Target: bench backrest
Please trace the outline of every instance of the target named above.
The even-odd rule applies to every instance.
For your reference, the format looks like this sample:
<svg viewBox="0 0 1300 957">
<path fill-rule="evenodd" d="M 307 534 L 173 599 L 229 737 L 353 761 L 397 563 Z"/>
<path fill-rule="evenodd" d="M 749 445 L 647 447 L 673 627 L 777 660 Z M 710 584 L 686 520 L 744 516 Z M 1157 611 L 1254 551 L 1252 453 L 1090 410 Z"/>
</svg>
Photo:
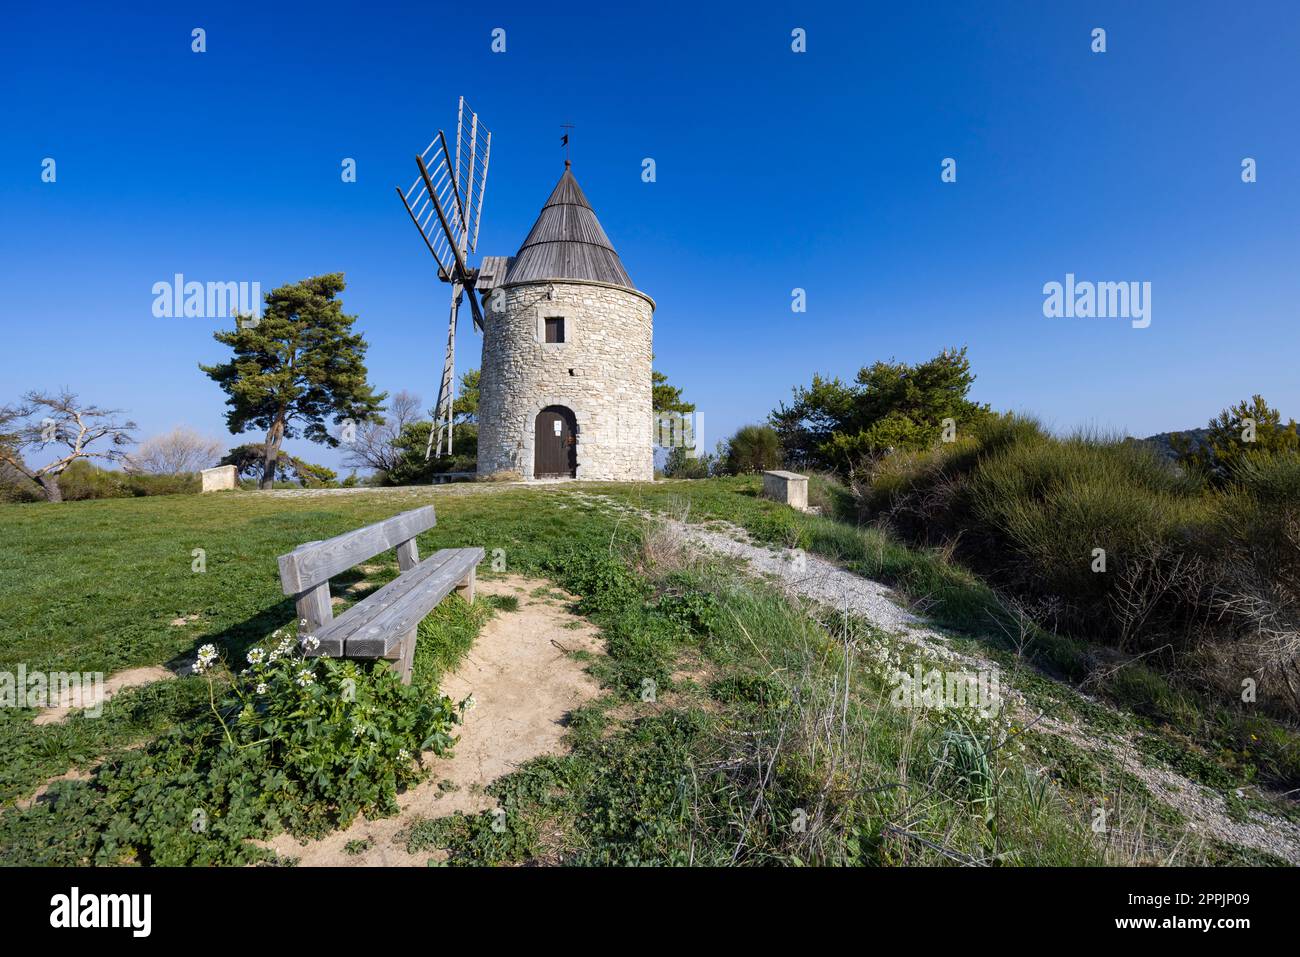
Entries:
<svg viewBox="0 0 1300 957">
<path fill-rule="evenodd" d="M 394 516 L 386 520 L 322 541 L 305 544 L 278 558 L 283 590 L 286 595 L 299 595 L 327 582 L 331 578 L 378 554 L 406 543 L 436 525 L 436 515 L 432 504 Z"/>
</svg>

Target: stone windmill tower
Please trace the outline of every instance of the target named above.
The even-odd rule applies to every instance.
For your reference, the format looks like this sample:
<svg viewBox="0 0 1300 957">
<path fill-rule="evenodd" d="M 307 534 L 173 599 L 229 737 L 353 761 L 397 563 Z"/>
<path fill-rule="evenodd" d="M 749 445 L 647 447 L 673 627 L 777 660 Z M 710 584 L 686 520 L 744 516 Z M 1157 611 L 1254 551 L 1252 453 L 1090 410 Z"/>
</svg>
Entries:
<svg viewBox="0 0 1300 957">
<path fill-rule="evenodd" d="M 478 414 L 478 476 L 514 471 L 528 479 L 570 477 L 588 480 L 640 481 L 653 479 L 652 416 L 652 299 L 635 287 L 565 160 L 565 170 L 515 257 L 484 257 L 475 284 L 486 300 Z"/>
</svg>

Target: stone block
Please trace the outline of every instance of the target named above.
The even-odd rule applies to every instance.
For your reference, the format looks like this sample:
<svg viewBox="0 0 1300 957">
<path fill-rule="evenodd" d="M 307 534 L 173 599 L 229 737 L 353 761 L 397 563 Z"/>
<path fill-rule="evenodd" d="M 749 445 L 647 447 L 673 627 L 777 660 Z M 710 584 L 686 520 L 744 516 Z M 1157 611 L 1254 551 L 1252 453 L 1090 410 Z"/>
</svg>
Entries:
<svg viewBox="0 0 1300 957">
<path fill-rule="evenodd" d="M 764 497 L 786 504 L 800 511 L 808 511 L 808 477 L 796 473 L 779 471 L 764 471 L 763 476 L 763 491 Z"/>
<path fill-rule="evenodd" d="M 200 474 L 202 483 L 201 491 L 204 493 L 223 490 L 231 490 L 237 488 L 237 479 L 235 466 L 229 465 L 202 470 Z"/>
</svg>

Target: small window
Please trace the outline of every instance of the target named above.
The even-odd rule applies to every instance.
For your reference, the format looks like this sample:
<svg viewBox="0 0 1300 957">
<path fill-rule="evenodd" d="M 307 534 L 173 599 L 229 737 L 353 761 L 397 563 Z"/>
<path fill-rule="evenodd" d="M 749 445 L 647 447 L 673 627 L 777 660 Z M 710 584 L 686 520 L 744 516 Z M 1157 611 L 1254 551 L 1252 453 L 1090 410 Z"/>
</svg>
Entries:
<svg viewBox="0 0 1300 957">
<path fill-rule="evenodd" d="M 545 343 L 561 343 L 565 342 L 564 317 L 545 317 Z"/>
</svg>

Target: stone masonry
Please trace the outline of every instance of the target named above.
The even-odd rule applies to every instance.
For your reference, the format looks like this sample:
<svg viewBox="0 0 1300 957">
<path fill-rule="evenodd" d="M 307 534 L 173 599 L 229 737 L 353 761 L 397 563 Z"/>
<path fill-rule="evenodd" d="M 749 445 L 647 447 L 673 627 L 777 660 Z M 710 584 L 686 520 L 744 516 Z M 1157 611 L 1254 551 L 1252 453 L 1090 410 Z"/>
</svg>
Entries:
<svg viewBox="0 0 1300 957">
<path fill-rule="evenodd" d="M 478 449 L 479 477 L 513 471 L 533 479 L 535 418 L 542 409 L 552 405 L 570 408 L 577 422 L 577 478 L 585 480 L 648 481 L 653 479 L 652 414 L 652 299 L 624 287 L 582 280 L 561 279 L 507 285 L 487 303 L 481 367 Z M 565 343 L 545 343 L 544 318 L 564 317 Z"/>
</svg>

